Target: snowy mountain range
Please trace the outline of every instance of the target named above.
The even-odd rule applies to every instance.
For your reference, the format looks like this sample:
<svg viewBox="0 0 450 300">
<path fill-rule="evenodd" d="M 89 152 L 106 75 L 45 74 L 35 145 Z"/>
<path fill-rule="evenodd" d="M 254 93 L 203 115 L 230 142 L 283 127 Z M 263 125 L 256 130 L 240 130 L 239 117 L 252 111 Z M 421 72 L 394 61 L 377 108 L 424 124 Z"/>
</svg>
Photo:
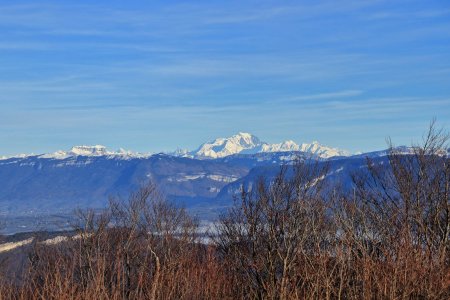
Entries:
<svg viewBox="0 0 450 300">
<path fill-rule="evenodd" d="M 261 153 L 282 152 L 299 151 L 308 153 L 319 158 L 328 158 L 338 156 L 350 156 L 349 152 L 330 147 L 324 146 L 315 141 L 310 144 L 304 143 L 299 145 L 294 142 L 295 141 L 289 140 L 276 144 L 270 144 L 262 141 L 257 137 L 249 133 L 239 132 L 240 133 L 227 138 L 218 138 L 210 142 L 202 144 L 196 151 L 188 152 L 186 156 L 197 158 L 220 158 L 236 154 L 250 154 Z"/>
<path fill-rule="evenodd" d="M 311 155 L 316 158 L 326 159 L 332 157 L 351 156 L 348 151 L 341 150 L 322 145 L 318 142 L 306 143 L 298 144 L 291 140 L 289 140 L 279 143 L 271 144 L 262 141 L 257 137 L 249 133 L 241 132 L 227 138 L 218 138 L 212 141 L 203 144 L 193 151 L 185 150 L 178 150 L 174 152 L 166 153 L 173 156 L 200 159 L 210 159 L 223 158 L 231 155 L 240 154 L 272 153 L 277 152 L 303 152 Z M 76 146 L 67 151 L 60 150 L 56 152 L 52 153 L 38 155 L 28 154 L 21 154 L 10 157 L 0 156 L 0 160 L 5 160 L 11 158 L 25 158 L 31 156 L 37 156 L 41 158 L 56 159 L 63 159 L 80 156 L 95 157 L 105 156 L 106 157 L 127 159 L 136 158 L 148 158 L 152 153 L 141 153 L 129 151 L 122 149 L 115 151 L 108 150 L 105 146 L 99 145 L 93 146 Z"/>
<path fill-rule="evenodd" d="M 35 155 L 36 154 L 22 154 L 11 156 L 0 156 L 0 160 L 17 159 L 23 158 L 34 157 L 46 159 L 58 159 L 63 160 L 68 158 L 81 156 L 86 157 L 99 157 L 120 158 L 124 159 L 141 158 L 148 158 L 152 153 L 141 153 L 129 151 L 125 150 L 121 148 L 116 151 L 112 151 L 108 150 L 105 146 L 100 145 L 96 145 L 92 146 L 80 145 L 82 146 L 75 146 L 68 150 L 67 151 L 61 150 L 51 153 Z"/>
<path fill-rule="evenodd" d="M 125 159 L 128 158 L 142 158 L 150 156 L 152 154 L 146 154 L 129 151 L 125 150 L 121 148 L 116 151 L 109 151 L 105 146 L 99 145 L 93 146 L 76 146 L 72 147 L 69 151 L 58 151 L 54 153 L 46 154 L 39 156 L 43 158 L 64 159 L 70 157 L 82 156 L 97 157 L 101 156 L 112 157 L 121 157 Z"/>
</svg>

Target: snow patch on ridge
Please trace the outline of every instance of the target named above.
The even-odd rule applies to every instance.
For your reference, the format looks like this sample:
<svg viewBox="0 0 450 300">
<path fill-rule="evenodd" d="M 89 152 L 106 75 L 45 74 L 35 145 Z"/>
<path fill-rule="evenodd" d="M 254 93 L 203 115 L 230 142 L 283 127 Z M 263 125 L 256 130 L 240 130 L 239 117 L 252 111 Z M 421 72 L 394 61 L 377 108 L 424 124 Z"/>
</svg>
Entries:
<svg viewBox="0 0 450 300">
<path fill-rule="evenodd" d="M 219 182 L 231 183 L 239 179 L 239 176 L 214 174 L 198 173 L 200 174 L 194 174 L 188 175 L 180 174 L 177 176 L 169 177 L 166 179 L 170 182 L 184 182 L 207 178 L 208 179 Z"/>
</svg>

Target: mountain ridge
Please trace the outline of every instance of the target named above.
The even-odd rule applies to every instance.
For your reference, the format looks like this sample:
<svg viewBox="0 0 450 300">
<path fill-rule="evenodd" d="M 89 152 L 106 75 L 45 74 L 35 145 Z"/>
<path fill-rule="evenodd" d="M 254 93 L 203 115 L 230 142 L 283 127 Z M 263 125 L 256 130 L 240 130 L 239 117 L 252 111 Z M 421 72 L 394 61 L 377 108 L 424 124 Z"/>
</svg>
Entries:
<svg viewBox="0 0 450 300">
<path fill-rule="evenodd" d="M 232 155 L 239 154 L 273 153 L 276 152 L 303 152 L 308 153 L 317 158 L 329 158 L 337 156 L 350 156 L 350 153 L 347 151 L 325 146 L 316 141 L 309 143 L 298 144 L 291 140 L 287 140 L 280 143 L 271 144 L 263 141 L 254 135 L 246 132 L 240 132 L 229 137 L 221 137 L 202 144 L 199 147 L 192 151 L 181 149 L 171 152 L 165 153 L 174 156 L 201 159 L 210 159 L 221 158 Z M 126 150 L 121 148 L 115 151 L 111 151 L 102 145 L 87 146 L 87 145 L 73 146 L 70 150 L 59 150 L 53 153 L 37 154 L 22 154 L 11 156 L 0 156 L 0 160 L 4 160 L 12 158 L 24 158 L 34 156 L 51 159 L 65 159 L 71 157 L 83 156 L 96 157 L 100 156 L 117 157 L 124 159 L 139 158 L 147 158 L 156 153 L 143 153 Z"/>
<path fill-rule="evenodd" d="M 183 155 L 189 157 L 202 159 L 215 158 L 221 158 L 235 154 L 248 154 L 297 151 L 309 153 L 313 156 L 320 158 L 330 158 L 336 156 L 350 156 L 350 152 L 322 145 L 318 142 L 314 140 L 311 144 L 306 143 L 298 144 L 291 140 L 287 140 L 280 143 L 271 144 L 260 140 L 259 138 L 249 133 L 244 132 L 240 132 L 228 138 L 217 138 L 209 142 L 203 144 L 195 150 L 190 152 L 186 151 Z"/>
</svg>

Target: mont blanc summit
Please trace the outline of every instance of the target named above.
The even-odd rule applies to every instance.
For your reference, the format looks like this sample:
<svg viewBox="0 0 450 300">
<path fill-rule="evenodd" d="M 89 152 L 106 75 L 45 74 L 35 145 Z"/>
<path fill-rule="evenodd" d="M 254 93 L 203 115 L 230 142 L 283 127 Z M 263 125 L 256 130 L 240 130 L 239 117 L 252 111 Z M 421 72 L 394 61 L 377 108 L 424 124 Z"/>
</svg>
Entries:
<svg viewBox="0 0 450 300">
<path fill-rule="evenodd" d="M 200 159 L 205 158 L 220 158 L 236 154 L 246 154 L 299 151 L 307 153 L 319 158 L 329 158 L 339 156 L 350 156 L 349 152 L 322 145 L 318 142 L 306 143 L 298 144 L 291 140 L 273 144 L 261 141 L 258 137 L 249 133 L 239 132 L 239 133 L 227 138 L 219 138 L 203 144 L 196 150 L 183 155 Z"/>
</svg>

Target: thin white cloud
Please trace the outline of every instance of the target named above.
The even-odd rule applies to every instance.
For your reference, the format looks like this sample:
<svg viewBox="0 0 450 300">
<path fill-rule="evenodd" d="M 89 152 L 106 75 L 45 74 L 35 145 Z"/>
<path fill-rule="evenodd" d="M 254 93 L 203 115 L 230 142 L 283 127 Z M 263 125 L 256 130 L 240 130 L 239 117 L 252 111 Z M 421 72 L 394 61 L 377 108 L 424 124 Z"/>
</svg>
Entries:
<svg viewBox="0 0 450 300">
<path fill-rule="evenodd" d="M 326 93 L 322 93 L 306 95 L 296 96 L 293 97 L 286 101 L 292 102 L 290 101 L 315 100 L 331 99 L 342 98 L 353 97 L 358 96 L 363 94 L 363 90 L 342 90 L 344 91 L 339 91 Z"/>
<path fill-rule="evenodd" d="M 368 20 L 373 20 L 396 19 L 408 19 L 415 18 L 413 19 L 419 18 L 417 19 L 426 18 L 433 18 L 442 17 L 450 15 L 450 9 L 441 9 L 439 10 L 429 10 L 407 11 L 381 11 L 364 15 L 360 17 Z"/>
</svg>

